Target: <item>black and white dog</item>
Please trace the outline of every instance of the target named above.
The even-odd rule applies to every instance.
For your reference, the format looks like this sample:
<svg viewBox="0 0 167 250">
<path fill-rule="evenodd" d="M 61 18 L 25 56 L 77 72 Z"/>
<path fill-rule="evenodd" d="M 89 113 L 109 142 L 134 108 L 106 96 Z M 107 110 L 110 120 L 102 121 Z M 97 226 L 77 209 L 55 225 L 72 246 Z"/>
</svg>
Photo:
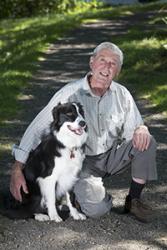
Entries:
<svg viewBox="0 0 167 250">
<path fill-rule="evenodd" d="M 52 220 L 58 222 L 62 221 L 62 219 L 59 215 L 56 208 L 56 199 L 64 195 L 65 195 L 68 208 L 69 208 L 70 214 L 75 220 L 82 220 L 86 219 L 86 216 L 78 211 L 71 203 L 69 192 L 77 181 L 77 175 L 81 169 L 84 158 L 84 147 L 87 137 L 87 128 L 82 107 L 79 103 L 70 103 L 60 104 L 52 109 L 53 121 L 50 126 L 50 133 L 42 138 L 41 142 L 37 148 L 31 152 L 23 170 L 29 192 L 29 194 L 23 194 L 23 198 L 22 211 L 24 207 L 24 213 L 28 212 L 31 218 L 34 214 L 35 219 L 41 221 Z M 16 218 L 19 218 L 18 212 L 17 214 Z M 20 211 L 20 217 L 23 215 Z"/>
</svg>

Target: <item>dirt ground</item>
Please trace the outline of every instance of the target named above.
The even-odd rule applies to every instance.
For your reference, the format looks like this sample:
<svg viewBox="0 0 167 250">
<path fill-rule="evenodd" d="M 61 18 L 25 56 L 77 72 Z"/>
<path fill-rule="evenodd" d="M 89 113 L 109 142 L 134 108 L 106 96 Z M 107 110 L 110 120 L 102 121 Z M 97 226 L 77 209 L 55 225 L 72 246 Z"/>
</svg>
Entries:
<svg viewBox="0 0 167 250">
<path fill-rule="evenodd" d="M 156 139 L 158 144 L 157 156 L 158 172 L 159 177 L 157 181 L 148 184 L 142 197 L 156 210 L 157 215 L 151 223 L 146 224 L 136 221 L 132 216 L 119 214 L 120 208 L 123 206 L 125 197 L 127 193 L 130 181 L 130 172 L 128 171 L 120 175 L 109 178 L 105 180 L 105 184 L 108 191 L 113 197 L 113 203 L 114 207 L 110 214 L 108 214 L 98 219 L 91 219 L 89 218 L 85 221 L 75 221 L 70 218 L 61 223 L 49 222 L 39 222 L 32 220 L 28 220 L 12 221 L 0 215 L 0 250 L 22 250 L 29 249 L 34 250 L 71 249 L 100 250 L 104 249 L 121 250 L 161 250 L 167 249 L 167 150 L 167 121 L 160 113 L 154 113 L 154 110 L 145 99 L 137 101 L 140 110 L 152 133 Z M 85 75 L 88 69 L 88 60 L 92 49 L 99 43 L 107 40 L 112 41 L 112 36 L 122 35 L 126 32 L 128 23 L 131 26 L 131 20 L 125 20 L 121 19 L 119 23 L 114 21 L 108 20 L 83 25 L 78 29 L 71 32 L 66 37 L 55 42 L 44 56 L 47 59 L 41 63 L 37 73 L 29 84 L 20 103 L 23 107 L 23 112 L 19 114 L 15 120 L 9 121 L 6 127 L 0 129 L 0 138 L 2 143 L 15 142 L 19 141 L 28 124 L 40 110 L 44 107 L 55 92 L 65 84 L 72 80 L 80 78 Z M 0 174 L 0 191 L 9 185 L 9 178 L 10 168 L 13 161 L 9 150 L 5 150 L 5 154 L 0 163 L 1 167 Z"/>
</svg>

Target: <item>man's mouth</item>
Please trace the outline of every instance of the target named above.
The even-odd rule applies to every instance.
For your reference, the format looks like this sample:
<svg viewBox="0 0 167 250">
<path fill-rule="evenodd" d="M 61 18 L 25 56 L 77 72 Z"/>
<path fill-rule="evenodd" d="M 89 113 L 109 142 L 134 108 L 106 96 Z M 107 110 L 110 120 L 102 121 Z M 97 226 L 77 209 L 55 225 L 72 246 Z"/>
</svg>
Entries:
<svg viewBox="0 0 167 250">
<path fill-rule="evenodd" d="M 106 73 L 100 72 L 100 75 L 103 77 L 108 77 L 108 74 Z"/>
<path fill-rule="evenodd" d="M 68 125 L 67 124 L 68 129 L 78 135 L 82 135 L 84 131 L 84 127 L 73 128 L 72 126 Z"/>
</svg>

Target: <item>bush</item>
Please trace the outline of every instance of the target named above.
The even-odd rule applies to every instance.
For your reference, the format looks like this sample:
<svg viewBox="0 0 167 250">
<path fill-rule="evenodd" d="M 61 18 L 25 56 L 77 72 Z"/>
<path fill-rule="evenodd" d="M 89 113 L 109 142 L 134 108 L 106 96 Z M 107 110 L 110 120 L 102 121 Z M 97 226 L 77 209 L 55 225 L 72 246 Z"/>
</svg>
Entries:
<svg viewBox="0 0 167 250">
<path fill-rule="evenodd" d="M 74 8 L 79 4 L 85 4 L 85 1 L 81 0 L 80 1 L 74 0 L 36 0 L 1 0 L 0 9 L 0 19 L 7 18 L 8 18 L 31 17 L 35 15 L 50 13 L 54 11 L 56 11 L 60 13 Z M 96 5 L 94 4 L 98 2 L 95 0 L 91 0 L 93 1 L 89 1 L 89 4 Z"/>
</svg>

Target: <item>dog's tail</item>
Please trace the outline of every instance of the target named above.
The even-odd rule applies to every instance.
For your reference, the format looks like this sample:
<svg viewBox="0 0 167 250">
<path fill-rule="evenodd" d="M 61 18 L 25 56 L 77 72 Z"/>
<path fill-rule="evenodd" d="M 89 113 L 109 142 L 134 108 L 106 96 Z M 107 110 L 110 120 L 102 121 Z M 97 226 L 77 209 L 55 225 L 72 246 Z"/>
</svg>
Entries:
<svg viewBox="0 0 167 250">
<path fill-rule="evenodd" d="M 25 220 L 33 218 L 35 213 L 43 213 L 47 214 L 47 212 L 46 208 L 41 208 L 40 203 L 41 197 L 36 195 L 37 196 L 31 197 L 31 203 L 30 201 L 24 194 L 23 198 L 23 202 L 16 201 L 9 191 L 6 190 L 2 192 L 4 193 L 0 193 L 0 197 L 3 199 L 0 199 L 0 214 L 10 219 L 15 220 L 23 219 Z M 60 208 L 57 208 L 58 213 L 60 217 L 64 220 L 66 220 L 69 216 L 69 209 L 65 206 L 64 205 Z"/>
<path fill-rule="evenodd" d="M 17 210 L 18 209 L 7 209 L 5 210 L 0 208 L 0 214 L 8 218 L 13 220 L 24 219 L 24 220 L 29 219 L 34 217 L 34 215 L 29 212 L 29 211 L 22 208 L 21 210 L 21 208 Z"/>
<path fill-rule="evenodd" d="M 26 219 L 33 218 L 33 213 L 25 203 L 21 203 L 15 200 L 9 191 L 5 191 L 0 195 L 2 198 L 0 202 L 0 214 L 4 216 L 9 218 L 10 219 Z"/>
</svg>

